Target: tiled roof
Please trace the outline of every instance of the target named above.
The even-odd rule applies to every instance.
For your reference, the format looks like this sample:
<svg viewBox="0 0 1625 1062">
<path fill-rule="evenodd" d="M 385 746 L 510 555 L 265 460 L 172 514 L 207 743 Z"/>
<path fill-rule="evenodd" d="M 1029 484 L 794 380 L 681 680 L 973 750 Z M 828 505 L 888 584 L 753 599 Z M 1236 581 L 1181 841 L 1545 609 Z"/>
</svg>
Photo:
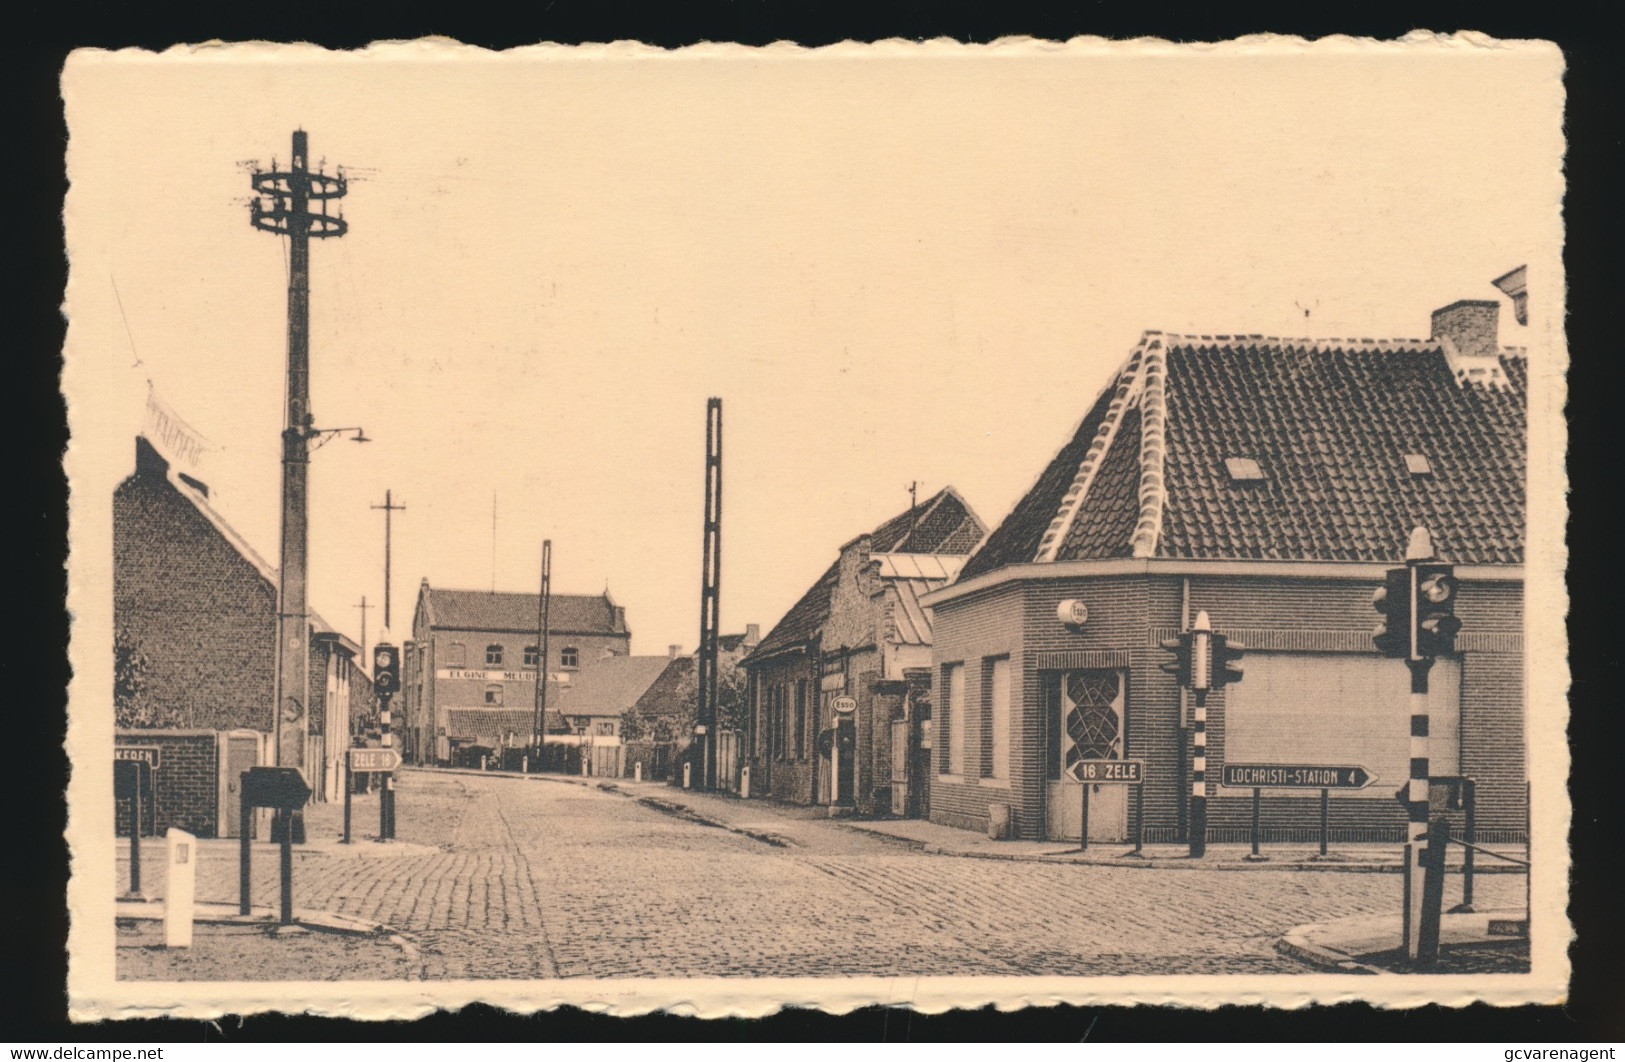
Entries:
<svg viewBox="0 0 1625 1062">
<path fill-rule="evenodd" d="M 892 554 L 962 557 L 975 547 L 985 534 L 985 526 L 953 488 L 945 487 L 930 499 L 889 519 L 869 533 L 872 555 Z M 831 599 L 839 574 L 838 558 L 748 655 L 747 659 L 760 659 L 804 644 L 817 637 L 829 618 Z"/>
<path fill-rule="evenodd" d="M 538 629 L 539 593 L 464 590 L 429 587 L 425 582 L 423 592 L 427 601 L 431 626 L 448 629 L 532 632 Z M 619 614 L 607 593 L 600 595 L 551 594 L 548 608 L 548 627 L 551 632 L 589 634 L 627 634 L 623 612 Z"/>
<path fill-rule="evenodd" d="M 1128 557 L 1393 562 L 1402 557 L 1411 527 L 1428 526 L 1441 556 L 1458 563 L 1517 564 L 1524 558 L 1527 366 L 1521 351 L 1501 350 L 1505 387 L 1459 384 L 1439 342 L 1415 340 L 1322 340 L 1168 335 L 1150 332 L 1101 395 L 1070 440 L 962 571 L 962 579 L 1014 563 Z M 1252 458 L 1263 473 L 1259 481 L 1231 477 L 1232 458 Z M 1415 475 L 1406 462 L 1411 453 L 1427 458 L 1431 474 Z"/>
<path fill-rule="evenodd" d="M 561 687 L 550 683 L 549 709 L 556 709 L 565 716 L 618 716 L 634 706 L 674 661 L 666 656 L 614 656 L 598 660 L 574 674 L 571 681 Z"/>
</svg>

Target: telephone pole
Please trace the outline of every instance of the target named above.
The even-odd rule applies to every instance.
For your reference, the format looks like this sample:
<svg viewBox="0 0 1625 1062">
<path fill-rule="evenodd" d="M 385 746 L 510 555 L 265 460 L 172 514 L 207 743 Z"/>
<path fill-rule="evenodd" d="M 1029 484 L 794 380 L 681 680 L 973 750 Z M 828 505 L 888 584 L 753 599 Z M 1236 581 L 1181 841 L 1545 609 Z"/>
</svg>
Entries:
<svg viewBox="0 0 1625 1062">
<path fill-rule="evenodd" d="M 392 492 L 386 489 L 386 499 L 384 504 L 369 506 L 374 510 L 381 510 L 385 512 L 385 547 L 383 620 L 385 630 L 391 630 L 391 516 L 394 511 L 405 511 L 406 506 L 392 504 Z"/>
<path fill-rule="evenodd" d="M 272 168 L 252 174 L 251 224 L 258 229 L 289 238 L 286 416 L 282 437 L 282 498 L 274 720 L 276 764 L 304 770 L 308 732 L 309 639 L 307 597 L 308 561 L 308 465 L 311 439 L 318 436 L 309 405 L 309 239 L 340 237 L 348 230 L 343 217 L 328 214 L 328 202 L 342 198 L 348 189 L 344 175 L 309 170 L 307 134 L 301 129 L 292 133 L 292 157 L 287 169 Z"/>
<path fill-rule="evenodd" d="M 722 399 L 712 396 L 707 403 L 707 444 L 705 470 L 705 506 L 703 541 L 701 619 L 697 671 L 697 698 L 696 737 L 701 750 L 701 788 L 709 790 L 716 787 L 718 651 L 720 562 L 720 528 L 722 497 Z"/>
<path fill-rule="evenodd" d="M 548 638 L 551 568 L 551 540 L 544 540 L 542 547 L 537 623 L 538 629 L 538 654 L 533 706 L 532 745 L 538 771 L 541 768 L 545 739 L 549 647 Z"/>
</svg>

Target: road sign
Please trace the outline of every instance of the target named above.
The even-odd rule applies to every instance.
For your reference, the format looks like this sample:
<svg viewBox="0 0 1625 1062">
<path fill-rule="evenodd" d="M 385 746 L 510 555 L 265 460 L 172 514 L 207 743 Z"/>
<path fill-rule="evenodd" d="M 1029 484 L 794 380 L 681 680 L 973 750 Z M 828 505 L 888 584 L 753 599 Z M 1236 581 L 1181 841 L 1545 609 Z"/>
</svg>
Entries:
<svg viewBox="0 0 1625 1062">
<path fill-rule="evenodd" d="M 1377 779 L 1363 766 L 1286 764 L 1282 765 L 1226 764 L 1222 770 L 1221 786 L 1234 788 L 1363 789 Z"/>
<path fill-rule="evenodd" d="M 845 714 L 855 712 L 857 705 L 857 701 L 853 698 L 849 696 L 837 696 L 831 702 L 831 706 L 836 713 Z"/>
<path fill-rule="evenodd" d="M 1074 762 L 1067 769 L 1068 775 L 1075 781 L 1099 784 L 1141 784 L 1144 780 L 1144 760 L 1105 760 L 1083 759 Z"/>
<path fill-rule="evenodd" d="M 151 747 L 115 746 L 114 755 L 115 761 L 144 762 L 152 769 L 156 770 L 160 763 L 160 755 L 158 747 Z"/>
<path fill-rule="evenodd" d="M 401 766 L 402 761 L 399 751 L 394 748 L 351 748 L 348 752 L 352 772 L 392 772 Z"/>
</svg>

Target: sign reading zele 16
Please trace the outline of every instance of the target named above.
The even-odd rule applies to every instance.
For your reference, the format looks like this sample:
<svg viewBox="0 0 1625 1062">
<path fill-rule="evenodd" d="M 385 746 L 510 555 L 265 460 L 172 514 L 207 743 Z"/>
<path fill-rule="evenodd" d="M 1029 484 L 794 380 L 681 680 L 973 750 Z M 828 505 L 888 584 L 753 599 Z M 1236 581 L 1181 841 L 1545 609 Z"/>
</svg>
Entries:
<svg viewBox="0 0 1625 1062">
<path fill-rule="evenodd" d="M 148 764 L 151 769 L 157 770 L 160 763 L 159 748 L 153 747 L 114 746 L 114 761 L 143 762 Z"/>
<path fill-rule="evenodd" d="M 399 768 L 402 762 L 399 752 L 394 748 L 356 748 L 348 750 L 350 769 L 355 772 L 391 772 Z"/>
<path fill-rule="evenodd" d="M 1223 766 L 1221 786 L 1233 788 L 1297 788 L 1320 789 L 1362 789 L 1375 781 L 1377 777 L 1361 766 L 1333 765 L 1269 765 L 1227 764 Z"/>
<path fill-rule="evenodd" d="M 1144 780 L 1144 760 L 1105 760 L 1085 759 L 1076 761 L 1067 768 L 1068 775 L 1075 781 L 1090 783 L 1123 784 L 1141 784 Z"/>
</svg>

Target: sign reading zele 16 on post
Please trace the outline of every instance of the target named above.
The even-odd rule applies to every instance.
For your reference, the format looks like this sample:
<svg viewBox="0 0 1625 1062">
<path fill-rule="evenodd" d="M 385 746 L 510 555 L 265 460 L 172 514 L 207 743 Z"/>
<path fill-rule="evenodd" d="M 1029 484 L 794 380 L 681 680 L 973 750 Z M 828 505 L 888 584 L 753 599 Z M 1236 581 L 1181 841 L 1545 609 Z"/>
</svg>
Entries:
<svg viewBox="0 0 1625 1062">
<path fill-rule="evenodd" d="M 1223 767 L 1221 785 L 1230 788 L 1296 788 L 1319 789 L 1362 789 L 1375 781 L 1377 777 L 1361 766 L 1341 765 L 1277 765 L 1227 764 Z"/>
<path fill-rule="evenodd" d="M 1067 774 L 1075 781 L 1100 784 L 1141 784 L 1144 780 L 1144 760 L 1111 760 L 1081 759 L 1067 767 Z"/>
<path fill-rule="evenodd" d="M 402 761 L 399 751 L 394 748 L 355 748 L 348 750 L 351 771 L 359 773 L 372 772 L 392 772 L 401 766 Z"/>
</svg>

